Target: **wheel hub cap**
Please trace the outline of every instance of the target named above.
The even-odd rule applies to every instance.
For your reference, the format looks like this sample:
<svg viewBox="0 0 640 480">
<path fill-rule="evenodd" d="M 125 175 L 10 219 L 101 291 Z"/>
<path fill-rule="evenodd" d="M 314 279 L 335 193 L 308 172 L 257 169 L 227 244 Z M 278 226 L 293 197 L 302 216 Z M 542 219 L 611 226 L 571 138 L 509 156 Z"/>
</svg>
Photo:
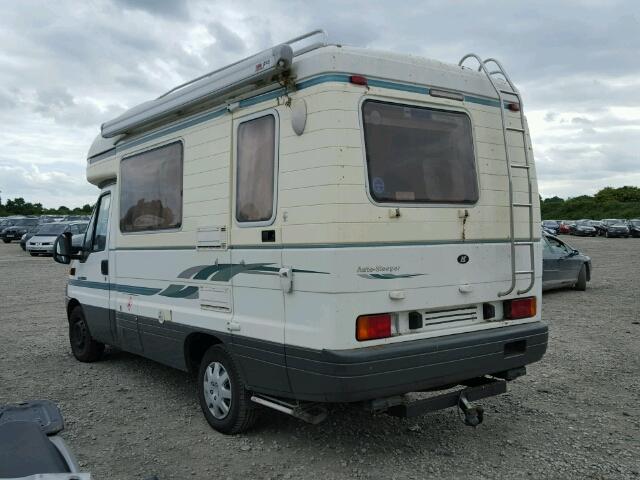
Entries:
<svg viewBox="0 0 640 480">
<path fill-rule="evenodd" d="M 207 366 L 203 380 L 204 396 L 209 410 L 216 419 L 224 419 L 228 414 L 231 406 L 232 394 L 230 380 L 227 370 L 220 362 L 212 362 Z"/>
</svg>

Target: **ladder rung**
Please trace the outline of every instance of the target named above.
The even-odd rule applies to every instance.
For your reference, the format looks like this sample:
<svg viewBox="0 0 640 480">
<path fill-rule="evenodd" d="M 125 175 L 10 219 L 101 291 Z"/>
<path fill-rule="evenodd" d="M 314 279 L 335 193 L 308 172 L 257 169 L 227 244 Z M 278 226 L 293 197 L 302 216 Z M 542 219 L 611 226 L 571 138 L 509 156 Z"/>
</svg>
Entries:
<svg viewBox="0 0 640 480">
<path fill-rule="evenodd" d="M 512 205 L 515 207 L 530 207 L 533 205 L 530 203 L 513 203 Z"/>
<path fill-rule="evenodd" d="M 519 242 L 514 242 L 514 245 L 528 245 L 526 246 L 532 245 L 535 243 L 531 241 L 517 241 Z"/>
<path fill-rule="evenodd" d="M 516 271 L 515 274 L 532 274 L 535 272 L 531 270 L 524 270 L 522 271 Z"/>
<path fill-rule="evenodd" d="M 525 130 L 521 128 L 513 127 L 506 127 L 506 130 L 509 131 L 513 131 L 523 133 L 525 132 Z"/>
<path fill-rule="evenodd" d="M 530 167 L 530 165 L 518 164 L 511 164 L 511 168 L 516 168 L 529 169 Z"/>
</svg>

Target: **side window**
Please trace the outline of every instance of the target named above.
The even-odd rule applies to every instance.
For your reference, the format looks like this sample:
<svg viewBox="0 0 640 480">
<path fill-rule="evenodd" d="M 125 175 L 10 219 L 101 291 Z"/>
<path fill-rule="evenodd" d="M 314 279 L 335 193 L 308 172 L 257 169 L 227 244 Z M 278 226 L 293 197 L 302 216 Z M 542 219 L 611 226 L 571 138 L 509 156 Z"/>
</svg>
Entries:
<svg viewBox="0 0 640 480">
<path fill-rule="evenodd" d="M 548 253 L 552 253 L 552 251 L 549 241 L 546 237 L 543 237 L 543 248 L 544 252 Z"/>
<path fill-rule="evenodd" d="M 78 233 L 78 228 L 76 224 L 71 224 L 69 228 L 70 233 L 74 235 Z"/>
<path fill-rule="evenodd" d="M 236 203 L 236 220 L 240 223 L 260 223 L 267 224 L 272 222 L 275 216 L 276 134 L 276 120 L 274 115 L 267 115 L 253 119 L 240 123 L 237 129 Z"/>
<path fill-rule="evenodd" d="M 120 198 L 120 230 L 124 233 L 173 229 L 179 228 L 182 224 L 183 182 L 183 150 L 181 141 L 125 158 L 121 163 Z"/>
<path fill-rule="evenodd" d="M 551 238 L 547 238 L 548 241 L 550 245 L 551 250 L 555 253 L 567 253 L 568 251 L 567 247 L 561 242 L 558 240 Z"/>
<path fill-rule="evenodd" d="M 106 244 L 108 231 L 108 224 L 111 195 L 107 195 L 102 197 L 99 208 L 97 212 L 95 227 L 95 233 L 92 245 L 92 251 L 102 251 L 106 248 Z"/>
</svg>

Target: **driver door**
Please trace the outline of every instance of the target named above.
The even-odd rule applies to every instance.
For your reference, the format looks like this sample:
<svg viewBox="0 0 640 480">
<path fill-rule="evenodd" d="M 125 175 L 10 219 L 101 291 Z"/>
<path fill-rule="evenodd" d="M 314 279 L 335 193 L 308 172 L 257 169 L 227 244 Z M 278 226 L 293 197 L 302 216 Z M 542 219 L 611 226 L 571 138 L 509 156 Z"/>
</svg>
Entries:
<svg viewBox="0 0 640 480">
<path fill-rule="evenodd" d="M 92 336 L 100 342 L 114 344 L 114 334 L 110 311 L 111 280 L 112 276 L 109 270 L 109 232 L 112 200 L 112 193 L 109 188 L 99 197 L 86 233 L 83 247 L 84 259 L 80 261 L 76 267 L 77 277 L 73 282 L 77 289 L 74 295 L 81 304 Z"/>
</svg>

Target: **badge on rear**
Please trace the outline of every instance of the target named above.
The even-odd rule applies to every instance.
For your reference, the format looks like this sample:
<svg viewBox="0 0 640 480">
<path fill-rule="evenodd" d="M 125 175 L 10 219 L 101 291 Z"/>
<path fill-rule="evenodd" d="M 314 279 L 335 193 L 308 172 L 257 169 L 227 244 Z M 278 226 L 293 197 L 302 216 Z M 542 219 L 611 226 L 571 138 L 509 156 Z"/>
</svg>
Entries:
<svg viewBox="0 0 640 480">
<path fill-rule="evenodd" d="M 457 259 L 458 263 L 463 264 L 465 264 L 469 262 L 469 256 L 465 254 L 462 254 L 457 257 Z"/>
</svg>

